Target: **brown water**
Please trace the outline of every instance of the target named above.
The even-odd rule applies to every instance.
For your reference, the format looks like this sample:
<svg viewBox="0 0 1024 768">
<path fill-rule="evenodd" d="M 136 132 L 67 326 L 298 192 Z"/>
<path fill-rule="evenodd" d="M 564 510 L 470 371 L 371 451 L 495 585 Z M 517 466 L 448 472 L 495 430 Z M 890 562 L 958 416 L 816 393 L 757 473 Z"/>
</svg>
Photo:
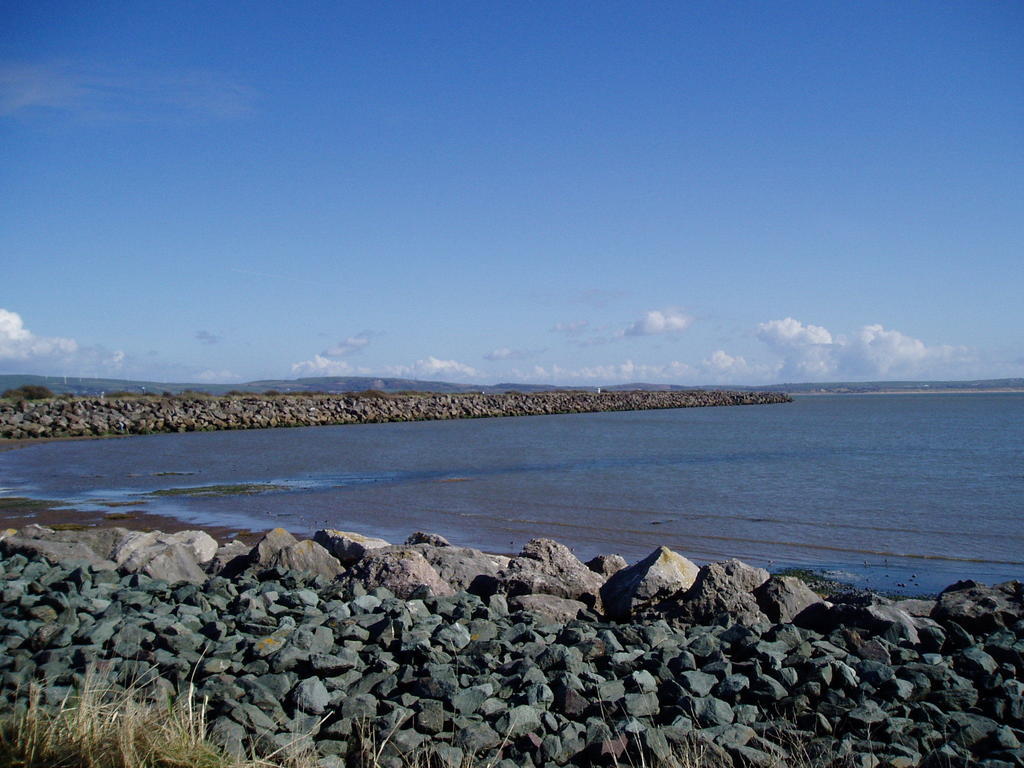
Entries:
<svg viewBox="0 0 1024 768">
<path fill-rule="evenodd" d="M 600 552 L 618 552 L 633 561 L 663 543 L 697 561 L 734 557 L 773 568 L 791 565 L 828 569 L 867 586 L 927 593 L 966 576 L 991 581 L 1024 577 L 1024 394 L 807 397 L 782 405 L 146 436 L 122 440 L 48 444 L 0 454 L 0 482 L 7 494 L 66 499 L 80 506 L 109 501 L 144 501 L 146 511 L 177 516 L 194 523 L 217 523 L 258 529 L 281 525 L 302 533 L 329 526 L 400 540 L 415 530 L 437 531 L 457 543 L 503 552 L 518 550 L 531 536 L 549 536 L 569 545 L 584 559 Z M 239 483 L 272 483 L 283 489 L 254 495 L 149 496 L 154 490 Z"/>
</svg>

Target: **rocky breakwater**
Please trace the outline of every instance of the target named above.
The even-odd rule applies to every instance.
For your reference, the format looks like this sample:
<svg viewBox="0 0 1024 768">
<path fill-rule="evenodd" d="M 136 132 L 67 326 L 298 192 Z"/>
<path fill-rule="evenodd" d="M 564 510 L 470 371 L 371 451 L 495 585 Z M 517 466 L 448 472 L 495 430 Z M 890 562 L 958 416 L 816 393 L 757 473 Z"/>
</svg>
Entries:
<svg viewBox="0 0 1024 768">
<path fill-rule="evenodd" d="M 233 753 L 303 748 L 324 768 L 360 764 L 371 748 L 376 765 L 522 766 L 659 765 L 689 754 L 694 764 L 712 766 L 1024 766 L 1024 591 L 1018 581 L 992 587 L 969 582 L 954 584 L 935 599 L 894 601 L 872 596 L 821 598 L 795 579 L 776 576 L 734 560 L 700 566 L 663 547 L 632 566 L 611 555 L 583 564 L 557 542 L 536 539 L 510 559 L 451 545 L 440 536 L 415 533 L 403 546 L 340 531 L 319 531 L 312 540 L 300 541 L 278 528 L 251 547 L 235 542 L 221 547 L 201 531 L 170 535 L 108 529 L 67 534 L 35 526 L 5 533 L 0 544 L 0 711 L 15 712 L 33 690 L 55 707 L 82 685 L 89 667 L 98 667 L 113 686 L 136 686 L 141 695 L 165 702 L 193 685 L 208 708 L 209 736 Z"/>
<path fill-rule="evenodd" d="M 661 392 L 642 391 L 601 393 L 566 391 L 537 393 L 477 394 L 429 394 L 370 396 L 365 395 L 181 397 L 57 398 L 39 401 L 0 401 L 0 438 L 26 438 L 88 436 L 304 426 L 592 412 L 781 403 L 791 399 L 783 393 L 707 391 Z"/>
</svg>

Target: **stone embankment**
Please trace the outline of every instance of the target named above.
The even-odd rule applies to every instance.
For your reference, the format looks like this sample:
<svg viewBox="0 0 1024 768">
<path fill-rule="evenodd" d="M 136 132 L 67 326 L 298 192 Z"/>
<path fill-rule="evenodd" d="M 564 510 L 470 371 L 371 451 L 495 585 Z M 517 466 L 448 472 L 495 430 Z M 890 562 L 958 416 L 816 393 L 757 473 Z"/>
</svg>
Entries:
<svg viewBox="0 0 1024 768">
<path fill-rule="evenodd" d="M 360 395 L 197 397 L 58 398 L 41 401 L 0 401 L 0 438 L 34 438 L 224 430 L 448 419 L 736 405 L 766 404 L 790 402 L 789 396 L 781 393 L 706 391 L 664 392 L 645 391 L 600 393 L 561 391 L 525 394 L 427 394 L 374 396 Z"/>
<path fill-rule="evenodd" d="M 818 596 L 795 579 L 776 576 L 734 560 L 699 566 L 663 547 L 632 566 L 613 554 L 582 563 L 557 542 L 538 538 L 511 559 L 453 546 L 438 535 L 415 534 L 403 545 L 327 529 L 304 542 L 277 528 L 251 547 L 235 542 L 222 546 L 200 531 L 167 534 L 110 529 L 70 533 L 33 526 L 0 534 L 0 712 L 17 711 L 34 689 L 47 705 L 58 706 L 80 687 L 91 664 L 114 686 L 131 686 L 162 703 L 195 685 L 196 700 L 206 702 L 210 737 L 236 754 L 306 748 L 320 766 L 486 765 L 501 768 L 608 765 L 671 765 L 730 766 L 853 765 L 859 767 L 1024 766 L 1024 590 L 1018 581 L 992 587 L 958 582 L 935 599 L 894 602 L 877 597 Z"/>
</svg>

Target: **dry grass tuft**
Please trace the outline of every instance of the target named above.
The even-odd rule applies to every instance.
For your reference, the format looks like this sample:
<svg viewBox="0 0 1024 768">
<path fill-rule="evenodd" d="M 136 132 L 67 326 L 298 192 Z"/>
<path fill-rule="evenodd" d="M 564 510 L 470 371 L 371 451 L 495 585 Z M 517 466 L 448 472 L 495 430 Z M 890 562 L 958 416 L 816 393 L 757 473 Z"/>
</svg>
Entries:
<svg viewBox="0 0 1024 768">
<path fill-rule="evenodd" d="M 27 705 L 0 719 L 0 765 L 16 768 L 312 768 L 316 761 L 307 755 L 291 756 L 274 761 L 255 758 L 242 760 L 230 756 L 206 739 L 205 707 L 191 695 L 163 703 L 148 701 L 136 687 L 123 690 L 109 687 L 95 673 L 89 673 L 81 690 L 55 707 L 44 705 L 38 689 L 32 691 Z"/>
</svg>

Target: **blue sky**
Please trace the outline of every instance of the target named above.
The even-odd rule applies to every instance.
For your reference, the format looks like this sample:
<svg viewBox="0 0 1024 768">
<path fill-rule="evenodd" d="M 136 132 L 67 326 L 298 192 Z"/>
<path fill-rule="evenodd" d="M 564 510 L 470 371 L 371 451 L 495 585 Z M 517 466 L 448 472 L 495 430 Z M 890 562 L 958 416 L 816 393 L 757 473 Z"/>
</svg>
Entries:
<svg viewBox="0 0 1024 768">
<path fill-rule="evenodd" d="M 0 3 L 0 372 L 129 377 L 173 381 L 227 381 L 320 375 L 394 375 L 468 381 L 728 383 L 1023 376 L 1024 368 L 1024 5 L 1016 3 L 911 2 L 713 2 L 79 3 L 34 1 Z"/>
</svg>

